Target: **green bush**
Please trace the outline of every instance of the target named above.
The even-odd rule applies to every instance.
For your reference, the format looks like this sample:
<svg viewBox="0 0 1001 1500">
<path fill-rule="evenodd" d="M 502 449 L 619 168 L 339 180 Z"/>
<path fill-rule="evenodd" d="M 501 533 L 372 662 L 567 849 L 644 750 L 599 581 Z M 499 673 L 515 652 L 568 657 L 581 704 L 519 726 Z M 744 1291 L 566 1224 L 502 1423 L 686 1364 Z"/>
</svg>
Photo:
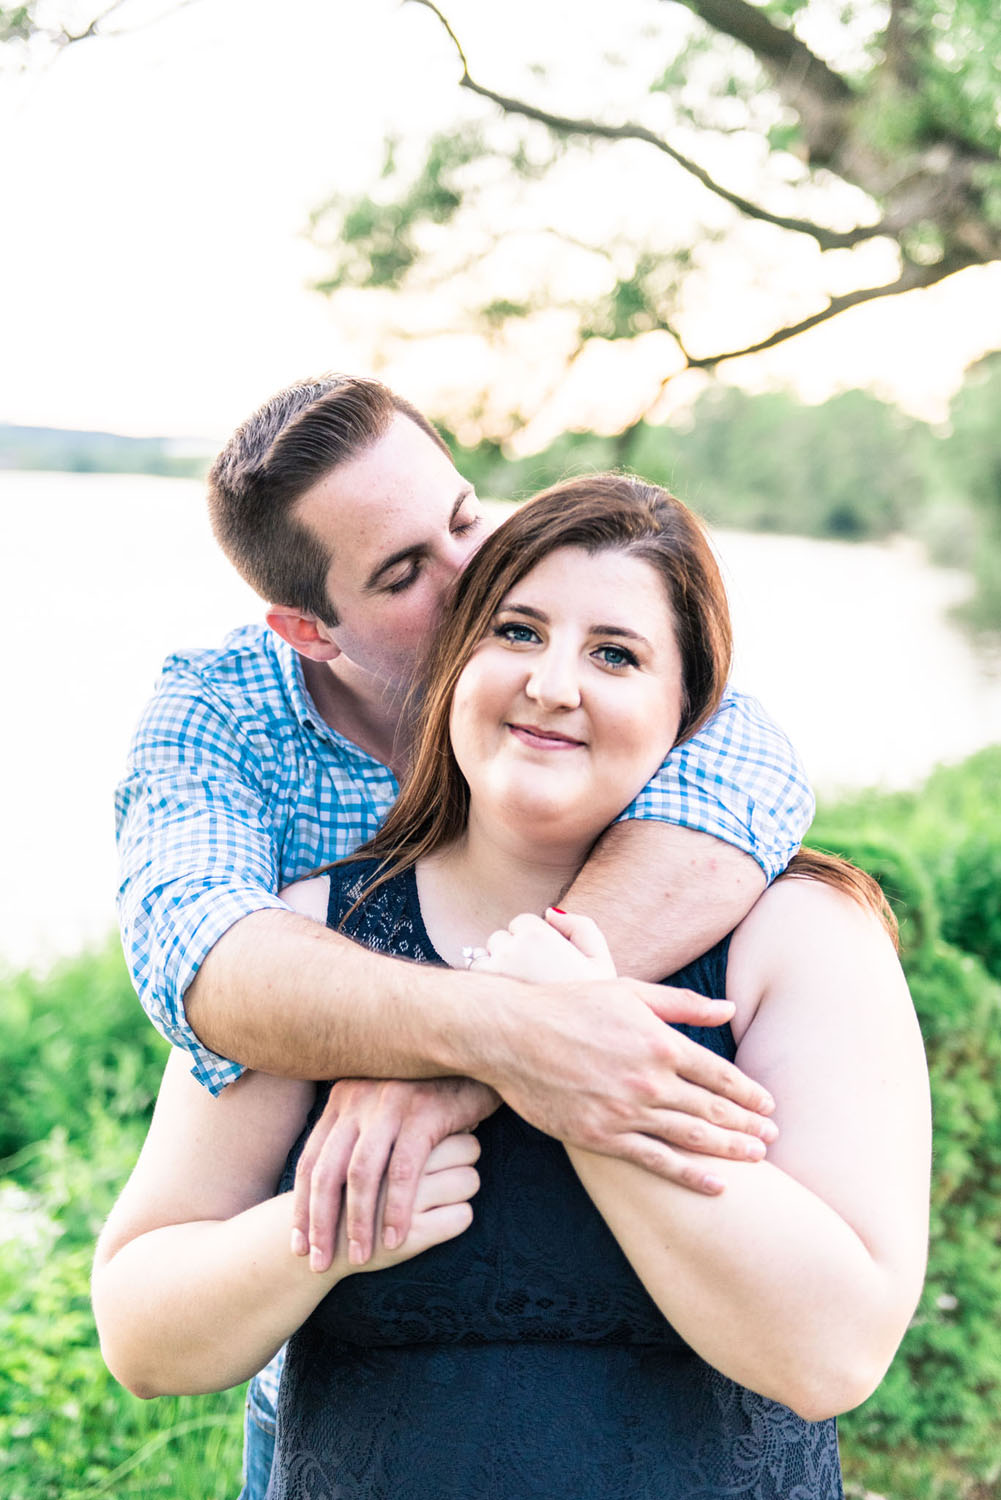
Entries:
<svg viewBox="0 0 1001 1500">
<path fill-rule="evenodd" d="M 107 1371 L 98 1349 L 87 1290 L 93 1244 L 74 1245 L 69 1236 L 60 1235 L 41 1257 L 17 1240 L 5 1246 L 0 1289 L 0 1487 L 5 1500 L 89 1500 L 156 1495 L 176 1500 L 233 1500 L 240 1484 L 242 1390 L 218 1396 L 142 1402 L 121 1389 Z M 71 1164 L 82 1181 L 86 1179 L 86 1159 L 78 1155 Z"/>
<path fill-rule="evenodd" d="M 842 1421 L 846 1472 L 872 1490 L 903 1500 L 976 1500 L 998 1493 L 1001 1459 L 997 1438 L 997 1413 L 1001 1406 L 1001 1345 L 996 1328 L 1001 1296 L 1001 1240 L 998 1233 L 1001 1174 L 1001 989 L 993 977 L 1001 954 L 1000 886 L 990 886 L 990 874 L 1001 875 L 1001 752 L 992 748 L 959 767 L 939 770 L 919 793 L 888 797 L 866 796 L 821 813 L 809 840 L 861 863 L 881 879 L 900 920 L 903 960 L 928 1053 L 934 1116 L 934 1166 L 929 1268 L 921 1303 L 891 1371 L 872 1400 Z"/>
<path fill-rule="evenodd" d="M 164 1496 L 166 1500 L 231 1500 L 239 1488 L 242 1442 L 242 1390 L 216 1396 L 141 1402 L 119 1387 L 103 1366 L 90 1309 L 89 1276 L 94 1240 L 139 1151 L 167 1050 L 140 1012 L 119 951 L 109 946 L 106 951 L 61 965 L 46 979 L 21 974 L 0 985 L 0 1137 L 7 1160 L 0 1162 L 0 1488 L 4 1500 L 96 1500 L 100 1497 Z"/>
<path fill-rule="evenodd" d="M 120 1120 L 149 1115 L 168 1048 L 143 1018 L 118 945 L 109 943 L 103 950 L 60 964 L 45 978 L 25 972 L 0 983 L 0 1160 L 61 1128 L 73 1141 L 85 1140 L 95 1115 L 107 1113 Z"/>
</svg>

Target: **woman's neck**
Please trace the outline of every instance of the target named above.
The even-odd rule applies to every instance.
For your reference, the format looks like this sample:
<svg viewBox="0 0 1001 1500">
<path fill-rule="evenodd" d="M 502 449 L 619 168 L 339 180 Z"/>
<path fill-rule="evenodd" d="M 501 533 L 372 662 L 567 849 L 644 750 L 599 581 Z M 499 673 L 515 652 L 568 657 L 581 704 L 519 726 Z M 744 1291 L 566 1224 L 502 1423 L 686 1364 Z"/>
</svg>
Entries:
<svg viewBox="0 0 1001 1500">
<path fill-rule="evenodd" d="M 587 846 L 558 844 L 511 833 L 505 829 L 487 829 L 472 818 L 464 834 L 453 843 L 417 862 L 417 880 L 421 909 L 428 935 L 439 954 L 453 967 L 462 967 L 464 948 L 483 946 L 489 935 L 521 912 L 543 913 L 546 907 L 555 903 L 575 877 L 588 852 Z"/>
</svg>

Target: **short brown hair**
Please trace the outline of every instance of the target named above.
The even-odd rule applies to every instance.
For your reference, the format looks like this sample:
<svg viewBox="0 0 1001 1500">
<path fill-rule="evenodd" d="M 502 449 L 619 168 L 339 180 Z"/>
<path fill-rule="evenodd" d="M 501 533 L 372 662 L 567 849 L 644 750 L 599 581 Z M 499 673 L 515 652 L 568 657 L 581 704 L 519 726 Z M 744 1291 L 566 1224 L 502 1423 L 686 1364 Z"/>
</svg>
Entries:
<svg viewBox="0 0 1001 1500">
<path fill-rule="evenodd" d="M 445 452 L 449 452 L 434 427 L 416 408 L 376 380 L 331 374 L 293 384 L 274 395 L 237 429 L 214 462 L 208 478 L 209 515 L 215 536 L 238 572 L 265 601 L 315 615 L 330 626 L 339 623 L 325 585 L 332 557 L 295 514 L 295 505 L 303 494 L 332 470 L 358 456 L 385 434 L 397 412 L 412 421 Z"/>
</svg>

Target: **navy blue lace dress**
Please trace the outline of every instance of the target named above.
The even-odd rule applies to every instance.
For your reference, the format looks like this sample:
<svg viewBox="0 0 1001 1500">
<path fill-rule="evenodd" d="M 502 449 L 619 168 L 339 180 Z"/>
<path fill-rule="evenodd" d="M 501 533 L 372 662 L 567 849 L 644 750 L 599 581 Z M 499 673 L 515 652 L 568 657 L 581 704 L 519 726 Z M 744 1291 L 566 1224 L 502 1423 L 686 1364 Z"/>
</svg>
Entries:
<svg viewBox="0 0 1001 1500">
<path fill-rule="evenodd" d="M 832 1500 L 843 1495 L 834 1422 L 807 1423 L 785 1407 L 738 1386 L 699 1358 L 658 1312 L 577 1178 L 562 1147 L 503 1106 L 481 1126 L 481 1186 L 468 1232 L 392 1269 L 349 1277 L 328 1295 L 290 1342 L 280 1393 L 270 1500 L 777 1500 Z M 387 884 L 351 918 L 346 930 L 373 948 L 423 962 L 440 963 L 423 926 L 412 872 Z M 712 995 L 724 993 L 727 941 L 666 982 Z M 360 863 L 333 870 L 329 920 L 336 925 L 358 895 L 372 867 Z M 681 1028 L 700 1042 L 732 1058 L 735 1046 L 728 1029 Z M 285 1170 L 287 1187 L 308 1125 Z M 311 1122 L 328 1092 L 322 1088 Z"/>
</svg>

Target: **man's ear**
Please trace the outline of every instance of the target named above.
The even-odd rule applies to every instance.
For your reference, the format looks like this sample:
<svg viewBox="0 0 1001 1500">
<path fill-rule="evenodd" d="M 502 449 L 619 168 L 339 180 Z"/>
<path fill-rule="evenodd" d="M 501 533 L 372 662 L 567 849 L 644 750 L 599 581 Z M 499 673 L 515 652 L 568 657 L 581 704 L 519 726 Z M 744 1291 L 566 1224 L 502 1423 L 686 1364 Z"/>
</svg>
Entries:
<svg viewBox="0 0 1001 1500">
<path fill-rule="evenodd" d="M 332 661 L 341 654 L 340 647 L 332 640 L 331 629 L 315 616 L 283 607 L 271 606 L 265 616 L 267 624 L 298 653 L 314 661 Z"/>
</svg>

